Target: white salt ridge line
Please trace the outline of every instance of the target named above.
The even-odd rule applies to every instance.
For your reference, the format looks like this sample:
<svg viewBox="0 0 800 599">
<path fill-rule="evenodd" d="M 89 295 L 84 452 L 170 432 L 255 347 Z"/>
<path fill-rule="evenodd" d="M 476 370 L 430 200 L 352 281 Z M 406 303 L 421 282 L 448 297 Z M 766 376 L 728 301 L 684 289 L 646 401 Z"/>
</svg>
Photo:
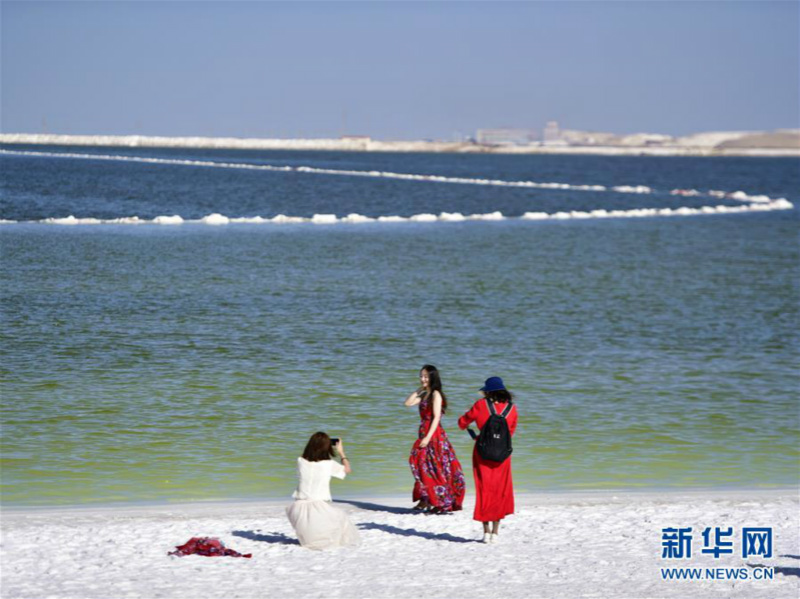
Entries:
<svg viewBox="0 0 800 599">
<path fill-rule="evenodd" d="M 434 222 L 438 220 L 437 215 L 426 213 L 422 213 L 424 214 L 419 214 L 411 216 L 409 220 L 416 222 Z"/>
<path fill-rule="evenodd" d="M 466 178 L 400 173 L 385 171 L 367 171 L 326 169 L 303 166 L 296 167 L 208 161 L 201 161 L 112 155 L 23 151 L 15 151 L 0 149 L 0 154 L 81 159 L 89 159 L 159 164 L 268 171 L 369 177 L 416 181 L 511 187 L 589 191 L 609 191 L 608 187 L 601 185 L 579 185 L 551 182 L 519 181 L 510 181 L 490 179 Z M 697 190 L 673 189 L 669 194 L 688 196 L 707 196 L 754 203 L 768 203 L 772 201 L 767 195 L 750 195 L 743 191 L 727 192 L 712 189 L 705 194 Z M 633 186 L 624 185 L 611 187 L 611 191 L 622 193 L 647 194 L 656 193 L 650 186 L 639 185 Z"/>
<path fill-rule="evenodd" d="M 685 197 L 708 196 L 708 197 L 729 199 L 742 202 L 758 203 L 768 204 L 774 200 L 766 195 L 750 195 L 743 191 L 728 192 L 719 190 L 710 190 L 705 194 L 695 189 L 674 189 L 670 191 L 670 195 L 677 195 Z"/>
<path fill-rule="evenodd" d="M 414 181 L 494 186 L 551 189 L 590 191 L 608 191 L 607 187 L 600 185 L 576 185 L 564 183 L 525 181 L 510 181 L 491 179 L 448 177 L 436 175 L 426 175 L 402 173 L 397 173 L 389 171 L 367 171 L 326 169 L 301 166 L 292 168 L 296 172 L 316 174 L 339 175 L 384 178 Z M 644 189 L 644 186 L 631 187 L 627 186 L 622 186 L 619 191 L 626 192 L 637 189 Z M 650 193 L 649 187 L 647 191 L 632 191 L 636 193 Z"/>
<path fill-rule="evenodd" d="M 67 225 L 133 224 L 181 225 L 185 223 L 215 226 L 233 224 L 293 224 L 308 223 L 322 225 L 343 223 L 347 224 L 409 222 L 462 222 L 470 220 L 477 221 L 569 219 L 655 217 L 745 213 L 750 212 L 762 212 L 792 209 L 794 205 L 786 199 L 782 198 L 765 203 L 761 203 L 738 206 L 719 205 L 715 206 L 667 208 L 641 208 L 625 210 L 613 210 L 597 209 L 589 211 L 575 211 L 550 213 L 544 212 L 527 212 L 519 217 L 506 217 L 499 210 L 491 213 L 465 215 L 458 213 L 441 212 L 438 216 L 430 213 L 422 213 L 406 217 L 395 215 L 380 216 L 376 218 L 353 213 L 341 218 L 333 214 L 315 214 L 310 218 L 285 215 L 281 214 L 272 218 L 256 217 L 229 217 L 216 212 L 195 220 L 186 220 L 178 215 L 156 217 L 152 220 L 142 219 L 137 216 L 108 219 L 100 219 L 91 217 L 77 218 L 72 215 L 61 218 L 48 218 L 37 221 L 26 221 L 32 223 Z M 19 222 L 5 220 L 0 223 L 12 224 Z"/>
<path fill-rule="evenodd" d="M 550 214 L 542 212 L 527 212 L 519 218 L 528 220 L 565 219 L 614 218 L 661 217 L 743 213 L 750 212 L 761 212 L 791 209 L 793 204 L 784 199 L 773 200 L 768 204 L 753 204 L 742 206 L 729 206 L 725 205 L 705 206 L 698 208 L 685 207 L 675 208 L 646 208 L 627 210 L 614 210 L 608 211 L 603 209 L 586 212 L 579 211 L 561 212 Z"/>
<path fill-rule="evenodd" d="M 341 219 L 341 222 L 350 223 L 360 223 L 373 222 L 377 219 L 354 213 L 352 213 Z"/>
<path fill-rule="evenodd" d="M 210 225 L 226 225 L 230 223 L 230 219 L 226 216 L 224 216 L 218 213 L 214 213 L 201 218 L 200 222 Z"/>
<path fill-rule="evenodd" d="M 155 224 L 168 225 L 177 225 L 181 224 L 185 221 L 181 216 L 177 215 L 171 216 L 158 216 L 151 221 Z"/>
<path fill-rule="evenodd" d="M 147 163 L 290 172 L 389 178 L 433 182 L 555 189 L 608 191 L 604 185 L 575 185 L 560 183 L 544 183 L 529 181 L 509 181 L 486 179 L 456 178 L 431 175 L 419 175 L 377 171 L 365 171 L 322 169 L 303 166 L 299 167 L 213 162 L 111 155 L 17 151 L 0 150 L 4 154 L 83 159 L 91 159 Z M 315 214 L 311 219 L 281 215 L 268 219 L 259 216 L 230 218 L 217 213 L 210 214 L 195 222 L 211 225 L 223 225 L 231 223 L 292 223 L 311 222 L 315 224 L 333 224 L 337 222 L 358 223 L 377 221 L 382 222 L 421 222 L 475 220 L 501 220 L 505 218 L 499 211 L 489 214 L 465 216 L 459 213 L 443 213 L 439 216 L 425 213 L 409 217 L 389 216 L 374 218 L 356 214 L 351 214 L 341 219 L 331 214 Z M 741 212 L 748 210 L 735 210 L 725 206 L 707 207 L 698 208 L 657 209 L 649 208 L 607 211 L 602 209 L 588 212 L 575 211 L 550 214 L 542 212 L 527 212 L 521 219 L 565 218 L 590 218 L 656 216 Z M 765 195 L 750 195 L 742 191 L 730 192 L 710 190 L 706 195 L 718 198 L 725 198 L 762 206 L 769 210 L 789 209 L 794 206 L 783 198 L 775 200 Z M 41 221 L 50 224 L 137 224 L 148 222 L 135 216 L 104 220 L 70 216 L 63 218 L 52 218 Z M 649 194 L 654 192 L 649 186 L 612 186 L 612 191 L 623 193 Z M 172 225 L 184 223 L 184 219 L 177 215 L 156 217 L 152 222 L 156 224 Z M 705 194 L 695 189 L 672 189 L 670 195 L 701 196 Z M 17 221 L 0 220 L 0 224 L 12 224 Z"/>
<path fill-rule="evenodd" d="M 465 217 L 470 220 L 488 220 L 492 221 L 499 220 L 503 220 L 506 218 L 500 211 L 496 211 L 491 213 L 475 214 Z"/>
<path fill-rule="evenodd" d="M 280 224 L 291 224 L 307 222 L 310 220 L 302 217 L 293 217 L 280 214 L 270 219 L 269 218 L 269 222 Z"/>
<path fill-rule="evenodd" d="M 314 174 L 354 176 L 429 182 L 514 187 L 592 191 L 608 191 L 607 187 L 600 185 L 574 185 L 565 183 L 524 181 L 511 181 L 488 179 L 467 178 L 399 173 L 387 171 L 370 171 L 327 169 L 304 166 L 289 166 L 259 165 L 244 163 L 236 163 L 171 159 L 114 155 L 63 153 L 0 150 L 0 154 L 81 159 L 88 159 L 158 164 L 269 171 L 276 172 L 293 172 Z M 620 186 L 617 191 L 633 193 L 651 193 L 647 186 Z"/>
<path fill-rule="evenodd" d="M 47 224 L 70 225 L 80 225 L 103 224 L 103 220 L 95 218 L 81 218 L 79 219 L 72 215 L 62 218 L 48 218 L 38 221 Z"/>
<path fill-rule="evenodd" d="M 229 223 L 257 224 L 263 224 L 269 220 L 259 216 L 255 217 L 235 217 L 229 218 Z"/>
<path fill-rule="evenodd" d="M 275 172 L 292 172 L 312 174 L 353 176 L 429 182 L 528 188 L 588 191 L 608 191 L 608 187 L 601 185 L 577 185 L 553 182 L 517 181 L 454 177 L 401 173 L 374 170 L 370 171 L 327 169 L 304 166 L 289 166 L 259 165 L 244 163 L 186 160 L 114 155 L 18 151 L 0 150 L 0 154 L 48 157 L 132 162 L 152 164 L 159 164 L 270 171 Z M 648 186 L 619 186 L 612 189 L 622 193 L 652 193 Z"/>
<path fill-rule="evenodd" d="M 743 191 L 727 192 L 719 190 L 709 190 L 707 196 L 718 198 L 724 198 L 743 202 L 767 204 L 775 200 L 766 195 L 750 195 Z"/>
<path fill-rule="evenodd" d="M 652 189 L 647 186 L 640 185 L 638 186 L 615 186 L 611 190 L 622 193 L 626 193 L 647 194 L 652 193 Z"/>
</svg>

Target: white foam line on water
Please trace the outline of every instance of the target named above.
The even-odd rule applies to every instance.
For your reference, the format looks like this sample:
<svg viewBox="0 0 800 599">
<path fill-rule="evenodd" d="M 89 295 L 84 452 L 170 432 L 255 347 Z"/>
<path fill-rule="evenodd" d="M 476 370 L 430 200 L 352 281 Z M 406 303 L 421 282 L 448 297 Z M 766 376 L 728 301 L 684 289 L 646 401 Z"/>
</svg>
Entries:
<svg viewBox="0 0 800 599">
<path fill-rule="evenodd" d="M 61 225 L 168 225 L 201 224 L 215 226 L 234 224 L 308 224 L 322 225 L 376 223 L 493 221 L 512 220 L 552 220 L 663 217 L 731 214 L 774 211 L 792 209 L 795 205 L 783 198 L 766 203 L 756 203 L 739 206 L 718 205 L 714 206 L 667 208 L 640 208 L 625 210 L 609 210 L 601 209 L 550 213 L 544 212 L 527 212 L 518 217 L 506 217 L 499 211 L 489 213 L 468 215 L 444 212 L 439 214 L 423 213 L 410 216 L 388 215 L 372 217 L 354 213 L 339 218 L 334 214 L 316 214 L 311 217 L 288 216 L 282 214 L 269 218 L 259 216 L 249 217 L 229 217 L 215 212 L 198 219 L 185 219 L 178 215 L 162 215 L 149 220 L 136 216 L 107 219 L 90 217 L 78 218 L 72 215 L 58 218 L 54 217 L 32 221 L 22 221 L 27 223 Z M 14 224 L 20 221 L 0 220 L 0 224 Z"/>
<path fill-rule="evenodd" d="M 0 150 L 2 154 L 27 156 L 134 162 L 152 164 L 160 164 L 248 170 L 261 170 L 275 172 L 291 172 L 313 174 L 353 176 L 434 182 L 486 185 L 528 187 L 539 187 L 553 189 L 594 189 L 600 191 L 606 190 L 605 186 L 578 186 L 556 183 L 541 183 L 525 181 L 514 182 L 498 180 L 462 178 L 389 172 L 390 171 L 368 171 L 318 168 L 306 166 L 282 166 L 241 163 L 156 158 L 116 155 L 65 153 Z"/>
<path fill-rule="evenodd" d="M 282 166 L 195 160 L 157 158 L 117 155 L 90 154 L 4 150 L 0 149 L 0 154 L 40 157 L 69 158 L 73 159 L 114 161 L 187 166 L 250 170 L 258 170 L 274 172 L 293 172 L 297 173 L 380 178 L 426 182 L 532 188 L 589 191 L 609 191 L 605 185 L 577 185 L 551 182 L 517 181 L 455 177 L 402 173 L 373 170 L 369 171 L 319 168 L 306 166 Z M 642 186 L 620 186 L 613 189 L 622 193 L 651 193 L 650 187 Z"/>
<path fill-rule="evenodd" d="M 653 189 L 644 185 L 607 187 L 600 185 L 575 185 L 564 183 L 546 183 L 530 181 L 508 181 L 489 179 L 463 178 L 375 171 L 337 170 L 302 166 L 298 167 L 141 157 L 134 156 L 0 150 L 0 154 L 30 156 L 97 160 L 270 171 L 370 177 L 444 183 L 589 191 L 611 191 L 620 193 L 647 194 L 654 193 Z M 31 222 L 65 225 L 122 224 L 140 224 L 179 225 L 185 222 L 212 225 L 225 225 L 233 223 L 262 224 L 268 223 L 281 224 L 311 223 L 316 224 L 387 222 L 457 222 L 469 220 L 503 220 L 507 218 L 500 211 L 490 213 L 467 215 L 443 212 L 439 215 L 423 213 L 407 217 L 393 215 L 370 217 L 354 213 L 341 218 L 333 214 L 316 214 L 310 218 L 282 215 L 266 218 L 260 216 L 248 217 L 228 217 L 215 212 L 197 220 L 186 220 L 178 215 L 165 215 L 149 220 L 134 216 L 110 219 L 65 217 L 54 217 Z M 712 189 L 705 193 L 695 189 L 672 189 L 670 195 L 688 197 L 707 197 L 739 201 L 746 205 L 733 207 L 724 205 L 715 206 L 666 208 L 638 208 L 626 210 L 612 210 L 600 209 L 552 213 L 540 212 L 527 212 L 518 218 L 524 220 L 659 217 L 722 214 L 793 209 L 793 204 L 784 198 L 773 199 L 765 195 L 751 195 L 741 191 L 729 192 Z M 0 219 L 0 224 L 16 224 L 14 220 Z"/>
<path fill-rule="evenodd" d="M 376 171 L 329 169 L 305 166 L 283 166 L 192 160 L 141 157 L 135 156 L 7 150 L 0 148 L 0 154 L 40 157 L 131 162 L 150 164 L 157 164 L 265 171 L 364 177 L 426 182 L 524 188 L 626 193 L 637 194 L 650 194 L 655 192 L 651 187 L 643 185 L 622 185 L 609 188 L 603 185 L 581 185 L 553 182 L 521 181 L 510 181 L 491 179 L 455 177 Z M 675 189 L 669 192 L 673 195 L 722 197 L 740 201 L 766 203 L 771 199 L 762 195 L 752 196 L 742 191 L 730 192 L 711 191 L 704 193 L 694 189 L 690 190 Z"/>
<path fill-rule="evenodd" d="M 679 216 L 708 215 L 731 214 L 753 212 L 761 212 L 792 209 L 794 204 L 784 199 L 778 199 L 766 204 L 753 204 L 738 206 L 719 205 L 715 206 L 703 206 L 699 208 L 688 207 L 670 208 L 643 208 L 627 210 L 612 210 L 598 209 L 587 212 L 581 211 L 560 212 L 552 214 L 537 212 L 527 212 L 520 218 L 533 220 L 558 219 L 616 218 L 658 217 Z"/>
</svg>

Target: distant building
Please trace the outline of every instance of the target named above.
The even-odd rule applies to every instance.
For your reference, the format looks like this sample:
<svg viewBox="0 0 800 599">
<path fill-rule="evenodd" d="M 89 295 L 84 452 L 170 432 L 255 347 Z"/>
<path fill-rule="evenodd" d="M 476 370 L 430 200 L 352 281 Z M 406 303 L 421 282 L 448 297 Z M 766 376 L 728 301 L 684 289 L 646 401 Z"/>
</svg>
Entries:
<svg viewBox="0 0 800 599">
<path fill-rule="evenodd" d="M 562 141 L 560 129 L 557 121 L 548 121 L 543 131 L 543 140 L 545 144 L 551 144 L 555 142 L 560 142 Z"/>
<path fill-rule="evenodd" d="M 590 145 L 606 145 L 611 144 L 616 137 L 613 133 L 563 129 L 560 132 L 560 141 L 569 145 L 585 146 Z"/>
<path fill-rule="evenodd" d="M 489 145 L 528 145 L 537 138 L 536 132 L 528 129 L 501 128 L 503 129 L 481 129 L 477 130 L 475 139 L 478 144 Z"/>
</svg>

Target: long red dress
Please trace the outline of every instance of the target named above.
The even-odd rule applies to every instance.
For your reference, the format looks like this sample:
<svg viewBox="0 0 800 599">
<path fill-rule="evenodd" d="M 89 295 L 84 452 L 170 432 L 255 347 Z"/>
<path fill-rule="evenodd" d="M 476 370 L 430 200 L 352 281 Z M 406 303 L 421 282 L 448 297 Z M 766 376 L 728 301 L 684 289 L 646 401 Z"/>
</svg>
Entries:
<svg viewBox="0 0 800 599">
<path fill-rule="evenodd" d="M 409 459 L 410 468 L 415 480 L 413 492 L 413 501 L 422 500 L 445 511 L 461 510 L 465 492 L 465 482 L 462 468 L 457 458 L 454 450 L 441 424 L 438 425 L 427 447 L 419 448 L 420 442 L 428 433 L 433 419 L 432 403 L 426 396 L 419 404 L 420 422 L 418 438 L 414 444 Z"/>
<path fill-rule="evenodd" d="M 501 463 L 483 460 L 477 453 L 477 443 L 473 451 L 473 466 L 476 491 L 476 501 L 474 515 L 474 520 L 485 522 L 491 522 L 501 520 L 507 515 L 514 513 L 514 497 L 511 467 L 511 456 Z M 473 421 L 479 428 L 483 428 L 490 416 L 489 410 L 486 399 L 481 399 L 474 404 L 471 409 L 458 419 L 458 426 L 462 429 L 466 429 Z M 515 404 L 506 418 L 512 435 L 516 432 L 518 416 Z M 507 404 L 498 402 L 495 407 L 498 414 L 502 413 Z"/>
</svg>

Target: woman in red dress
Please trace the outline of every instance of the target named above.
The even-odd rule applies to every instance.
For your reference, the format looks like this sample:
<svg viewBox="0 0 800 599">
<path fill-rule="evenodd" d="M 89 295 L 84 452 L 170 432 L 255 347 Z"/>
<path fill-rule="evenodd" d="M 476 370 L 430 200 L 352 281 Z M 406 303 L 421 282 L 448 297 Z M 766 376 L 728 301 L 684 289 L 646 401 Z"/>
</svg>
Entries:
<svg viewBox="0 0 800 599">
<path fill-rule="evenodd" d="M 420 387 L 406 398 L 404 405 L 408 407 L 419 406 L 420 422 L 418 438 L 414 444 L 409 459 L 409 463 L 415 482 L 413 493 L 413 500 L 418 502 L 414 509 L 427 511 L 431 513 L 443 513 L 462 509 L 465 490 L 465 482 L 462 468 L 441 424 L 441 418 L 447 408 L 447 401 L 442 389 L 441 379 L 438 370 L 433 365 L 424 365 L 420 371 Z"/>
<path fill-rule="evenodd" d="M 493 543 L 498 539 L 500 520 L 514 512 L 514 496 L 510 456 L 501 462 L 488 461 L 479 456 L 476 444 L 473 454 L 473 465 L 476 490 L 476 499 L 474 519 L 483 523 L 484 536 L 482 542 Z M 459 419 L 458 426 L 464 430 L 474 421 L 481 430 L 490 417 L 489 401 L 493 403 L 497 414 L 502 414 L 506 407 L 511 404 L 510 412 L 505 416 L 512 437 L 516 429 L 518 418 L 516 407 L 512 402 L 512 395 L 505 387 L 500 377 L 490 377 L 481 389 L 486 396 L 478 401 Z"/>
</svg>

